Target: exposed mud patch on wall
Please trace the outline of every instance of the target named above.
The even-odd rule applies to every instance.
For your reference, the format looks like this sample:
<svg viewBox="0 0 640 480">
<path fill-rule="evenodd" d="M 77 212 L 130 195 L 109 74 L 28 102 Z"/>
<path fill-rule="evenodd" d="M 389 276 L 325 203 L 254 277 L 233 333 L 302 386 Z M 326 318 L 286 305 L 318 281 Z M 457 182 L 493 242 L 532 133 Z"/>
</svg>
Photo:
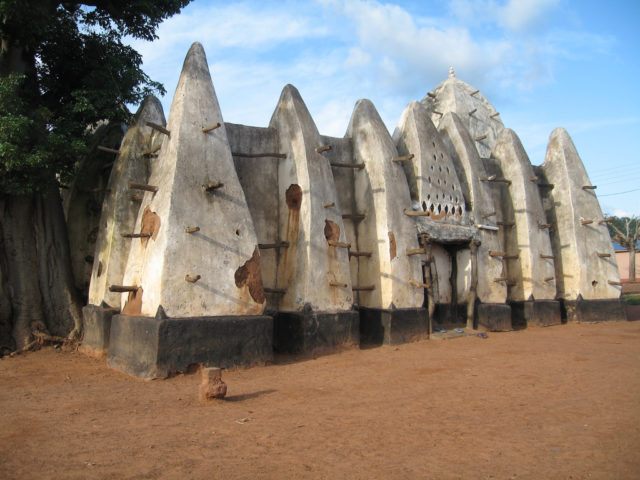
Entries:
<svg viewBox="0 0 640 480">
<path fill-rule="evenodd" d="M 286 192 L 286 202 L 289 209 L 299 211 L 300 209 L 302 198 L 302 191 L 300 186 L 296 184 L 291 184 Z"/>
<path fill-rule="evenodd" d="M 250 295 L 256 303 L 261 304 L 265 302 L 265 297 L 260 266 L 260 256 L 258 247 L 256 247 L 251 258 L 235 271 L 235 283 L 238 288 L 248 286 Z"/>
<path fill-rule="evenodd" d="M 134 292 L 129 292 L 127 302 L 122 310 L 122 314 L 127 315 L 141 315 L 142 304 L 143 290 L 141 286 Z"/>
<path fill-rule="evenodd" d="M 147 206 L 144 211 L 142 219 L 141 233 L 150 233 L 153 240 L 155 240 L 157 237 L 161 223 L 160 217 Z M 141 238 L 142 246 L 146 247 L 149 238 Z"/>
<path fill-rule="evenodd" d="M 393 232 L 388 232 L 389 242 L 390 255 L 390 259 L 392 260 L 396 257 L 397 253 L 397 249 L 395 236 Z"/>
<path fill-rule="evenodd" d="M 329 220 L 325 220 L 325 224 L 324 233 L 326 239 L 330 242 L 338 242 L 340 237 L 341 230 L 338 224 Z"/>
</svg>

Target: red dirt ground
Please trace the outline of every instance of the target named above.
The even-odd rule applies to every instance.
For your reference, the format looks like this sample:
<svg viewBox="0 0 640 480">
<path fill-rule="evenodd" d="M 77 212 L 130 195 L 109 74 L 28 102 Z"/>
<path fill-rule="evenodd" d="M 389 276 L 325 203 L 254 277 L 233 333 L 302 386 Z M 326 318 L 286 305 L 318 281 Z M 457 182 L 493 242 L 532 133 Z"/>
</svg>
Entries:
<svg viewBox="0 0 640 480">
<path fill-rule="evenodd" d="M 283 359 L 271 366 L 223 372 L 229 391 L 225 401 L 197 402 L 199 375 L 182 375 L 166 380 L 144 382 L 108 368 L 104 362 L 52 348 L 0 360 L 0 478 L 111 479 L 290 479 L 307 478 L 338 479 L 640 479 L 640 322 L 577 324 L 492 334 L 485 340 L 473 337 L 352 351 L 293 363 Z"/>
</svg>

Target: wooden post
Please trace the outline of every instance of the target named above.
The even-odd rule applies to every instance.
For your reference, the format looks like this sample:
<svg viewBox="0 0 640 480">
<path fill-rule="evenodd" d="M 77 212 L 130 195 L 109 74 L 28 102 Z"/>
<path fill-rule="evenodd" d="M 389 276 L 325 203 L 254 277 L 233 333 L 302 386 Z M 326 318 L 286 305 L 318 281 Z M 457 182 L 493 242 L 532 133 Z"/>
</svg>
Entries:
<svg viewBox="0 0 640 480">
<path fill-rule="evenodd" d="M 473 111 L 468 112 L 468 115 L 471 116 L 476 113 L 477 109 L 478 108 L 471 110 Z"/>
<path fill-rule="evenodd" d="M 315 149 L 317 153 L 322 153 L 326 151 L 328 151 L 332 149 L 332 146 L 330 145 L 326 145 L 318 147 Z"/>
<path fill-rule="evenodd" d="M 581 221 L 581 225 L 587 225 L 593 223 L 593 220 L 589 219 L 584 219 L 582 220 Z"/>
<path fill-rule="evenodd" d="M 423 234 L 419 236 L 420 243 L 425 252 L 425 265 L 423 268 L 424 274 L 425 288 L 427 296 L 427 312 L 428 334 L 430 339 L 432 333 L 434 316 L 436 307 L 434 293 L 434 280 L 431 273 L 431 264 L 433 259 L 432 254 L 432 245 L 427 236 Z M 437 282 L 437 276 L 435 281 Z"/>
<path fill-rule="evenodd" d="M 545 277 L 543 280 L 544 282 L 548 282 L 554 280 L 555 277 L 553 276 L 549 276 L 551 277 Z"/>
<path fill-rule="evenodd" d="M 200 229 L 197 225 L 196 227 L 186 227 L 185 230 L 186 233 L 194 233 L 200 231 Z"/>
<path fill-rule="evenodd" d="M 503 257 L 507 254 L 505 252 L 497 251 L 489 251 L 488 254 L 492 257 Z"/>
<path fill-rule="evenodd" d="M 326 202 L 328 203 L 323 203 L 323 208 L 327 208 L 336 206 L 335 205 L 335 202 Z"/>
<path fill-rule="evenodd" d="M 330 280 L 329 285 L 333 287 L 337 287 L 346 288 L 348 285 L 345 283 L 333 281 L 331 281 Z"/>
<path fill-rule="evenodd" d="M 481 136 L 474 137 L 474 141 L 479 141 L 483 140 L 487 138 L 487 137 L 486 133 L 485 135 L 481 135 Z"/>
<path fill-rule="evenodd" d="M 586 190 L 593 190 L 597 189 L 597 186 L 591 185 L 586 185 L 581 187 L 583 188 L 581 189 Z"/>
<path fill-rule="evenodd" d="M 196 283 L 200 278 L 201 280 L 201 275 L 199 275 L 199 274 L 194 277 L 191 276 L 187 274 L 186 276 L 185 274 L 185 280 L 190 283 Z"/>
<path fill-rule="evenodd" d="M 471 270 L 470 274 L 471 276 L 469 294 L 467 305 L 467 322 L 466 326 L 469 330 L 474 328 L 475 310 L 475 304 L 477 296 L 478 273 L 477 258 L 477 254 L 479 243 L 477 240 L 472 240 L 469 245 L 471 264 Z"/>
<path fill-rule="evenodd" d="M 554 255 L 550 255 L 540 254 L 540 258 L 545 259 L 550 259 L 555 260 L 555 256 Z"/>
<path fill-rule="evenodd" d="M 607 258 L 611 257 L 611 254 L 607 253 L 601 253 L 599 252 L 597 253 L 598 257 L 603 258 Z"/>
</svg>

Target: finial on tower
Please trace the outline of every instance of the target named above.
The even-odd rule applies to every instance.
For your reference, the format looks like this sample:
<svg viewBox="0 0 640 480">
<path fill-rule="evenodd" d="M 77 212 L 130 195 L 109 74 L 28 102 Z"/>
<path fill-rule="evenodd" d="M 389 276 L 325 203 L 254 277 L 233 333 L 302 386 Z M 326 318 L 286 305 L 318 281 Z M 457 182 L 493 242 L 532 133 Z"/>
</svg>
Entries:
<svg viewBox="0 0 640 480">
<path fill-rule="evenodd" d="M 455 77 L 455 74 L 453 66 L 450 66 L 449 69 L 449 77 Z"/>
</svg>

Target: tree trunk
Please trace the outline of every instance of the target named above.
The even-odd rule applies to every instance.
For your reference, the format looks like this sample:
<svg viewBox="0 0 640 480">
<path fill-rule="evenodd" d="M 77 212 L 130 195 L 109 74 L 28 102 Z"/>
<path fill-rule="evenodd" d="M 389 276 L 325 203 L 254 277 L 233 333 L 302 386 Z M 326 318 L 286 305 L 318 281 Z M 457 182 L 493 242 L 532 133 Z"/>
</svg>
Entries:
<svg viewBox="0 0 640 480">
<path fill-rule="evenodd" d="M 635 265 L 636 267 L 635 259 L 636 253 L 635 242 L 632 242 L 629 247 L 628 249 L 629 255 L 629 280 L 632 281 L 636 281 L 636 270 Z"/>
<path fill-rule="evenodd" d="M 6 266 L 2 276 L 7 289 L 0 288 L 0 315 L 9 310 L 12 339 L 0 338 L 0 346 L 9 345 L 19 350 L 32 340 L 32 330 L 39 330 L 63 337 L 77 337 L 81 332 L 81 304 L 78 293 L 74 289 L 70 266 L 67 233 L 59 193 L 52 182 L 45 195 L 4 196 L 0 200 L 0 233 L 3 245 L 2 253 L 4 257 L 0 263 Z M 5 307 L 2 290 L 7 292 L 9 305 Z"/>
</svg>

